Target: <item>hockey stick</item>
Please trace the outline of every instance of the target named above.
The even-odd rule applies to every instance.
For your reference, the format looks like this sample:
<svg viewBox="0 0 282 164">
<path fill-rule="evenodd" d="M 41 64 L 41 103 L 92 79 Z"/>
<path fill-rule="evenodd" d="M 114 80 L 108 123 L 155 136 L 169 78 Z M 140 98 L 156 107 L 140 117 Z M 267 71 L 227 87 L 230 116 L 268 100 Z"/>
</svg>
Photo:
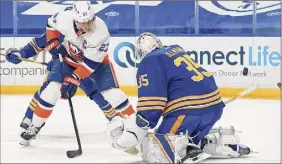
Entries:
<svg viewBox="0 0 282 164">
<path fill-rule="evenodd" d="M 238 99 L 238 98 L 242 98 L 241 97 L 246 95 L 252 92 L 258 88 L 259 88 L 259 85 L 257 84 L 255 85 L 254 85 L 241 92 L 233 97 L 223 102 L 226 104 L 226 105 Z"/>
<path fill-rule="evenodd" d="M 68 94 L 68 100 L 71 113 L 72 117 L 72 119 L 75 131 L 78 147 L 78 150 L 68 150 L 66 153 L 68 157 L 68 158 L 72 158 L 82 155 L 82 148 L 79 134 L 78 130 L 75 116 L 72 102 L 71 98 Z M 63 60 L 63 59 L 61 54 L 59 54 L 59 59 L 62 64 Z"/>
<path fill-rule="evenodd" d="M 66 153 L 69 158 L 74 158 L 74 157 L 82 155 L 82 149 L 81 145 L 80 138 L 76 122 L 75 114 L 74 113 L 72 101 L 70 97 L 68 97 L 68 100 L 71 112 L 73 124 L 74 124 L 74 127 L 77 140 L 79 149 L 77 150 L 68 150 L 67 153 Z M 47 66 L 48 64 L 44 62 L 39 62 L 27 59 L 22 58 L 18 58 L 19 60 L 28 62 L 38 64 L 45 65 Z M 64 62 L 63 61 L 61 54 L 59 54 L 59 55 L 60 62 Z M 5 56 L 6 58 L 6 55 L 0 53 L 1 56 Z"/>
<path fill-rule="evenodd" d="M 224 102 L 226 104 L 230 103 L 238 99 L 238 98 L 242 98 L 241 97 L 246 95 L 252 92 L 258 88 L 259 88 L 259 85 L 257 84 L 255 85 L 254 85 L 241 92 L 233 97 L 229 99 Z M 242 73 L 243 71 L 243 76 L 247 76 L 249 72 L 249 69 L 246 67 L 245 66 L 243 70 Z"/>
<path fill-rule="evenodd" d="M 257 84 L 255 85 L 254 85 L 241 92 L 240 93 L 225 101 L 224 100 L 225 105 L 226 105 L 236 100 L 241 97 L 250 93 L 257 89 L 260 86 Z M 186 156 L 181 159 L 180 163 L 184 163 L 184 161 L 188 159 L 189 157 L 190 159 L 190 155 L 187 154 Z M 203 155 L 202 155 L 204 159 L 201 160 L 203 160 L 208 158 L 209 157 L 205 155 L 208 155 L 204 153 Z M 199 153 L 200 152 L 195 152 L 195 154 Z M 198 157 L 195 158 L 198 159 Z"/>
<path fill-rule="evenodd" d="M 45 62 L 40 62 L 27 59 L 23 58 L 18 58 L 19 60 L 28 62 L 37 64 L 46 65 L 46 66 L 49 65 Z M 5 56 L 6 58 L 6 55 L 2 54 L 0 54 L 1 56 Z"/>
<path fill-rule="evenodd" d="M 223 103 L 227 104 L 234 101 L 239 98 L 248 94 L 252 92 L 258 88 L 259 88 L 259 84 L 255 84 L 257 85 L 254 85 L 249 88 L 248 88 L 242 92 L 235 96 L 230 99 L 227 100 Z M 243 75 L 246 76 L 248 75 L 248 68 L 246 67 L 244 67 L 243 71 Z M 278 82 L 277 85 L 281 90 L 281 82 Z"/>
<path fill-rule="evenodd" d="M 78 150 L 68 150 L 67 153 L 68 158 L 72 158 L 82 155 L 82 150 L 80 138 L 78 130 L 75 116 L 72 102 L 71 98 L 68 95 L 68 100 L 71 112 L 73 124 L 74 126 L 76 137 L 78 145 Z"/>
</svg>

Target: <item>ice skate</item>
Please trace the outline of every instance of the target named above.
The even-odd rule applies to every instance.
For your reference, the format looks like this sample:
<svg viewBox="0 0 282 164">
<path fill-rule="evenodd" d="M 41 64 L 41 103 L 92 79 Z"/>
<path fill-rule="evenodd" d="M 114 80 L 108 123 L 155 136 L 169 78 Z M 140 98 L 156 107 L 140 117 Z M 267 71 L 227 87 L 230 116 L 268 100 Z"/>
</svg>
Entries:
<svg viewBox="0 0 282 164">
<path fill-rule="evenodd" d="M 29 127 L 28 127 L 26 131 L 22 132 L 20 136 L 21 136 L 21 138 L 20 145 L 27 146 L 31 145 L 30 144 L 30 141 L 33 139 L 35 139 L 40 130 L 45 124 L 45 123 L 40 127 L 36 127 L 32 125 Z"/>
<path fill-rule="evenodd" d="M 204 152 L 199 148 L 194 147 L 190 146 L 187 147 L 187 152 L 186 156 L 183 159 L 182 158 L 180 163 L 197 163 L 202 161 L 210 157 L 211 155 L 208 154 Z"/>
<path fill-rule="evenodd" d="M 27 132 L 26 131 L 31 124 L 31 122 L 32 120 L 27 117 L 24 117 L 20 125 L 21 131 L 20 129 L 20 134 L 22 134 L 23 132 Z"/>
<path fill-rule="evenodd" d="M 239 152 L 237 153 L 241 156 L 239 157 L 249 155 L 251 153 L 251 149 L 248 147 L 244 145 L 238 144 L 234 145 L 226 145 L 228 146 L 234 150 L 234 151 Z"/>
</svg>

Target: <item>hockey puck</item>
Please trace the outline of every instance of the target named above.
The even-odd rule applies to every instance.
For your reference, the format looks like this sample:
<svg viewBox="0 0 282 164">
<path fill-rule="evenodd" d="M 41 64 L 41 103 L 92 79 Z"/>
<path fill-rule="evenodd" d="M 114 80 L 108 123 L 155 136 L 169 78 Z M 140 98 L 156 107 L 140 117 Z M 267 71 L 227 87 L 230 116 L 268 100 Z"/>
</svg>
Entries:
<svg viewBox="0 0 282 164">
<path fill-rule="evenodd" d="M 281 90 L 281 82 L 278 82 L 277 85 Z"/>
<path fill-rule="evenodd" d="M 248 75 L 248 68 L 246 67 L 244 67 L 243 71 L 243 75 L 246 76 Z"/>
</svg>

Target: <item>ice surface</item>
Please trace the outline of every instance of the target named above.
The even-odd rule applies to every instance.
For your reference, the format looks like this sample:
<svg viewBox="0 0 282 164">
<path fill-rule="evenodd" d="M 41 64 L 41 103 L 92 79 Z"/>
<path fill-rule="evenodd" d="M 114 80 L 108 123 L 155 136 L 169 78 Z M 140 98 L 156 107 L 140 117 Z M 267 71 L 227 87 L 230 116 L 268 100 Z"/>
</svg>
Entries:
<svg viewBox="0 0 282 164">
<path fill-rule="evenodd" d="M 1 163 L 12 162 L 18 162 L 22 163 L 33 162 L 52 162 L 63 163 L 76 162 L 129 163 L 141 162 L 141 157 L 127 154 L 121 151 L 113 149 L 107 141 L 104 131 L 107 121 L 97 105 L 88 98 L 83 96 L 78 96 L 73 98 L 73 102 L 78 126 L 81 137 L 83 152 L 82 156 L 72 159 L 68 159 L 66 155 L 67 150 L 77 149 L 77 145 L 69 108 L 67 100 L 60 100 L 57 104 L 45 127 L 41 130 L 39 138 L 31 143 L 32 147 L 23 147 L 19 145 L 19 125 L 23 117 L 32 95 L 22 96 L 13 96 L 1 95 Z M 242 99 L 232 103 L 225 108 L 222 118 L 216 125 L 228 126 L 233 125 L 238 130 L 244 131 L 239 134 L 242 143 L 251 147 L 255 151 L 260 153 L 253 154 L 247 158 L 232 159 L 224 160 L 208 160 L 207 162 L 221 163 L 225 162 L 232 163 L 253 162 L 270 163 L 281 163 L 281 151 L 281 126 L 280 101 L 272 100 L 252 100 Z M 136 97 L 130 97 L 131 102 L 135 107 L 137 99 Z"/>
</svg>

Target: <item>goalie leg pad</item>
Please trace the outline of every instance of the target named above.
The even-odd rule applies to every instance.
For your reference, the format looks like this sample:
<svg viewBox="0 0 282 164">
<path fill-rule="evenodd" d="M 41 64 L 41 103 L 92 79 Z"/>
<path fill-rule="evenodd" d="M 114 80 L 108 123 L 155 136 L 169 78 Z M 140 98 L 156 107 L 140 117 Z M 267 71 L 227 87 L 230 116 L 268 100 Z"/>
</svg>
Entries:
<svg viewBox="0 0 282 164">
<path fill-rule="evenodd" d="M 179 134 L 181 135 L 165 134 L 149 133 L 142 142 L 141 144 L 141 148 L 142 158 L 144 162 L 149 163 L 196 163 L 201 161 L 209 157 L 209 155 L 204 156 L 204 154 L 200 149 L 200 147 L 190 142 L 191 138 L 187 135 Z M 192 154 L 190 150 L 198 150 L 198 154 Z M 190 155 L 193 155 L 193 157 L 191 156 Z"/>
</svg>

